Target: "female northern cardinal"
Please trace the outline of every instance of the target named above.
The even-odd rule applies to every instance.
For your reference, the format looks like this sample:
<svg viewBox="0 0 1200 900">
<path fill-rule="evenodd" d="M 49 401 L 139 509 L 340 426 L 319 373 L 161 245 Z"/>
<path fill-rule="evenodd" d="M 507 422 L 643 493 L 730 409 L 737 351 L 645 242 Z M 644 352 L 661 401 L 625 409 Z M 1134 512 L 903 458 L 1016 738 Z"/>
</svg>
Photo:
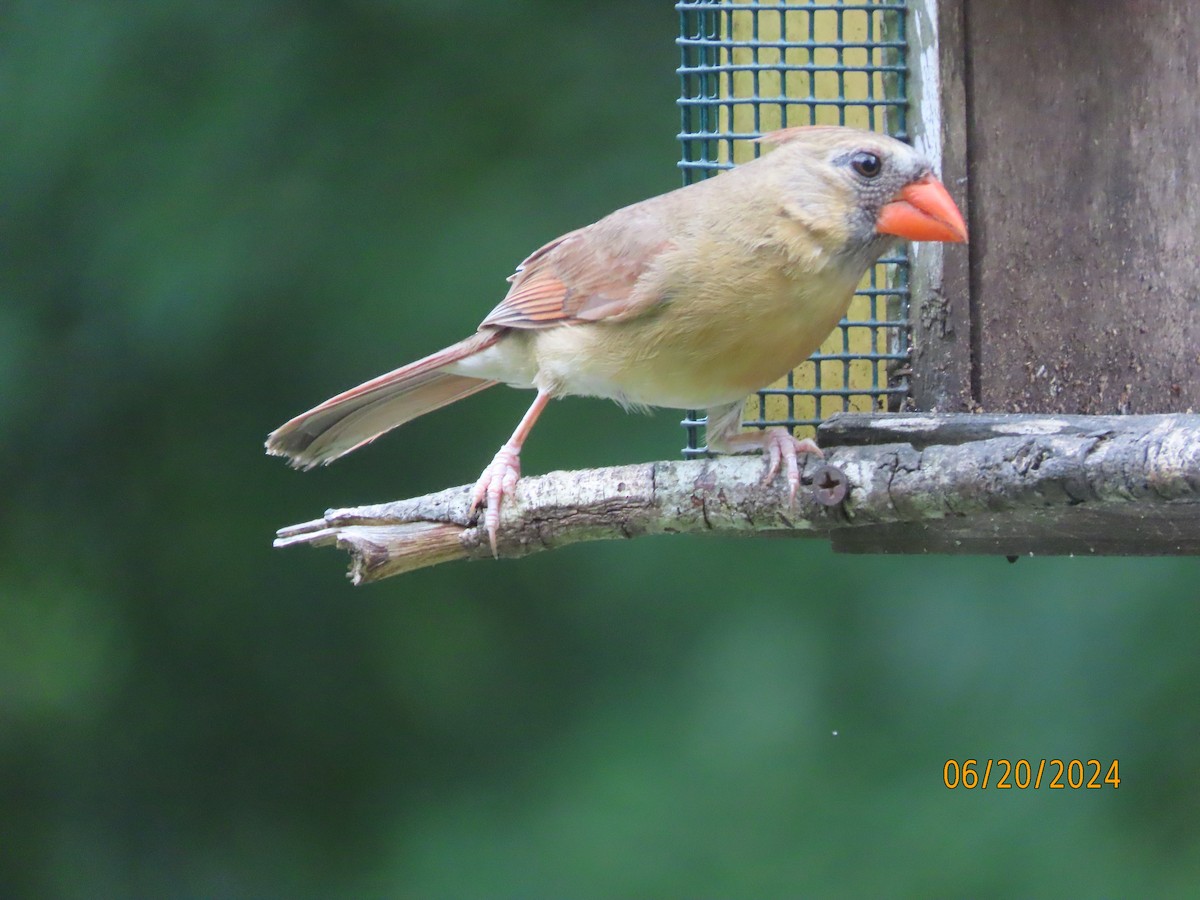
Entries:
<svg viewBox="0 0 1200 900">
<path fill-rule="evenodd" d="M 791 498 L 799 487 L 798 452 L 821 453 L 811 439 L 799 440 L 783 427 L 740 433 L 744 398 L 805 361 L 844 316 L 858 282 L 895 236 L 922 241 L 966 241 L 963 217 L 925 159 L 909 146 L 887 136 L 839 127 L 794 127 L 762 138 L 779 149 L 713 178 L 629 206 L 539 248 L 517 268 L 505 299 L 486 317 L 472 337 L 338 395 L 276 429 L 266 441 L 267 450 L 304 469 L 325 464 L 412 419 L 500 382 L 538 390 L 532 406 L 474 486 L 471 510 L 486 502 L 485 524 L 494 553 L 502 499 L 518 482 L 520 448 L 549 399 L 567 394 L 609 398 L 626 407 L 655 406 L 708 409 L 707 445 L 718 452 L 763 451 L 768 457 L 767 481 L 785 464 Z"/>
</svg>

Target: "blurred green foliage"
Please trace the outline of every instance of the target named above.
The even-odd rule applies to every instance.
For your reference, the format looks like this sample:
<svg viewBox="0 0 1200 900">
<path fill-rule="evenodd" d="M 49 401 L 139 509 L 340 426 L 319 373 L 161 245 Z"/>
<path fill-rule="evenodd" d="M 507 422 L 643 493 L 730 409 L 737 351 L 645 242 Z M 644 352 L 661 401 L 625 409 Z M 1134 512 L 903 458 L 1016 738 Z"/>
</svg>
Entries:
<svg viewBox="0 0 1200 900">
<path fill-rule="evenodd" d="M 820 542 L 661 540 L 577 547 L 516 563 L 452 565 L 352 591 L 339 553 L 271 550 L 273 530 L 335 506 L 413 495 L 472 480 L 517 419 L 529 397 L 499 389 L 416 423 L 329 469 L 301 476 L 260 452 L 266 431 L 327 395 L 466 335 L 502 294 L 505 277 L 528 250 L 619 205 L 676 186 L 675 18 L 668 4 L 535 2 L 242 2 L 10 0 L 0 11 L 0 229 L 0 472 L 0 893 L 8 897 L 1188 895 L 1200 881 L 1196 734 L 1200 733 L 1197 560 L 1027 560 L 834 557 Z M 548 413 L 527 450 L 527 472 L 673 456 L 682 440 L 673 412 L 638 418 L 596 401 L 564 400 Z M 1118 791 L 947 791 L 941 777 L 947 757 L 1119 758 L 1123 780 Z"/>
</svg>

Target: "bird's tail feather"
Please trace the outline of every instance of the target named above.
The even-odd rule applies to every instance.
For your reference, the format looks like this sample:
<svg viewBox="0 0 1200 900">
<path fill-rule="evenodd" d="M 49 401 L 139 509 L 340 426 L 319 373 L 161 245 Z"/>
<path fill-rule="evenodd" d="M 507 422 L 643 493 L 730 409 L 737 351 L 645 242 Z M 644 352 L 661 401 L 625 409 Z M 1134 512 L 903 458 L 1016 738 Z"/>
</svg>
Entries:
<svg viewBox="0 0 1200 900">
<path fill-rule="evenodd" d="M 494 381 L 449 373 L 443 368 L 495 344 L 500 334 L 489 329 L 427 357 L 375 378 L 336 396 L 285 423 L 270 434 L 266 442 L 267 453 L 287 457 L 293 467 L 308 469 L 331 462 L 406 422 L 494 385 Z"/>
</svg>

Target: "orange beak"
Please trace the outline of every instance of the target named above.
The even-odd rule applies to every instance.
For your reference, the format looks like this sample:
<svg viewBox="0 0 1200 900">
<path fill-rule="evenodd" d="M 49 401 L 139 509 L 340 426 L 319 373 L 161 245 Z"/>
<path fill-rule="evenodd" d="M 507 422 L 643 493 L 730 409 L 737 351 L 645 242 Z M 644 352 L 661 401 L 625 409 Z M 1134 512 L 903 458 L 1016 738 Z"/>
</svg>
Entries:
<svg viewBox="0 0 1200 900">
<path fill-rule="evenodd" d="M 882 234 L 889 234 L 915 241 L 962 242 L 967 240 L 967 228 L 960 212 L 943 185 L 931 174 L 905 186 L 894 199 L 883 207 L 877 219 L 876 231 Z"/>
</svg>

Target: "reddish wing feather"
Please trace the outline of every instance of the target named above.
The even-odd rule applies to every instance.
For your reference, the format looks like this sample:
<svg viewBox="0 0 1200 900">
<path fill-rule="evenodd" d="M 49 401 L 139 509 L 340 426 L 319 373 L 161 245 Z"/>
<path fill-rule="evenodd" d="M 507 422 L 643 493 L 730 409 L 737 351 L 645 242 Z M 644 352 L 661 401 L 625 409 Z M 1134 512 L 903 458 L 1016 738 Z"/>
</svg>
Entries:
<svg viewBox="0 0 1200 900">
<path fill-rule="evenodd" d="M 483 320 L 480 327 L 500 327 L 534 329 L 574 322 L 633 315 L 657 298 L 639 283 L 653 260 L 669 243 L 661 239 L 662 229 L 654 227 L 655 199 L 623 210 L 621 219 L 608 218 L 592 226 L 565 234 L 531 254 L 509 280 L 513 283 L 505 299 Z"/>
<path fill-rule="evenodd" d="M 489 314 L 480 326 L 537 327 L 542 324 L 551 324 L 566 318 L 565 301 L 568 291 L 566 285 L 545 267 L 521 273 L 503 302 Z"/>
<path fill-rule="evenodd" d="M 554 274 L 554 267 L 550 258 L 559 247 L 578 236 L 579 231 L 574 231 L 555 239 L 529 255 L 509 278 L 511 286 L 503 301 L 486 316 L 479 328 L 494 326 L 520 328 L 536 328 L 562 321 L 567 316 L 565 306 L 568 289 L 565 283 Z"/>
</svg>

